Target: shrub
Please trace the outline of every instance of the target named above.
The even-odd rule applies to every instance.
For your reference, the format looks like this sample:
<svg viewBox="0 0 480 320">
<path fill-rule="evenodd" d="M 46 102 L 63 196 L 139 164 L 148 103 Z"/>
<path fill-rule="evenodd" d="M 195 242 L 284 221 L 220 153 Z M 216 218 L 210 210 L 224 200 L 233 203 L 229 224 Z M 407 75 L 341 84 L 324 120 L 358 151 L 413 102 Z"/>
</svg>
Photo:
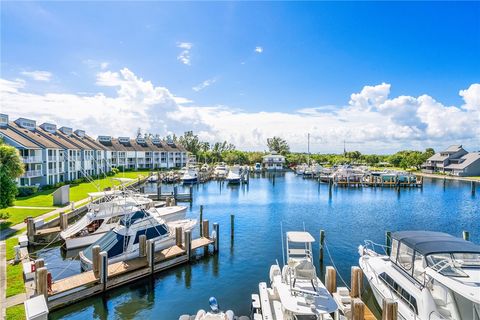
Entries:
<svg viewBox="0 0 480 320">
<path fill-rule="evenodd" d="M 65 183 L 63 182 L 57 182 L 59 183 L 55 183 L 53 186 L 53 188 L 59 188 L 65 185 Z"/>
<path fill-rule="evenodd" d="M 18 187 L 18 197 L 24 197 L 29 196 L 34 194 L 38 191 L 38 187 L 36 186 L 21 186 L 23 187 Z"/>
<path fill-rule="evenodd" d="M 47 184 L 42 186 L 41 185 L 41 190 L 48 190 L 53 188 L 53 185 L 49 184 Z"/>
<path fill-rule="evenodd" d="M 7 220 L 10 216 L 11 215 L 7 212 L 0 212 L 0 220 Z"/>
</svg>

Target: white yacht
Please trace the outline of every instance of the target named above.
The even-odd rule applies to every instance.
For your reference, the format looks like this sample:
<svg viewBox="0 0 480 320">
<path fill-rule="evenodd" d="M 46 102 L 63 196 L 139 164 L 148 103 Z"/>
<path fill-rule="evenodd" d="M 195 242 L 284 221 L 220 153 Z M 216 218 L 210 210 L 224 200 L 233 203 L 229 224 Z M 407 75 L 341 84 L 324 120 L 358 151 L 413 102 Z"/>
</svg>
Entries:
<svg viewBox="0 0 480 320">
<path fill-rule="evenodd" d="M 262 172 L 262 167 L 261 163 L 257 163 L 259 162 L 255 163 L 254 167 L 254 171 L 255 173 L 259 173 Z"/>
<path fill-rule="evenodd" d="M 182 177 L 181 178 L 182 183 L 186 184 L 190 184 L 197 183 L 198 179 L 198 171 L 196 167 L 197 166 L 189 165 L 186 169 L 186 170 Z"/>
<path fill-rule="evenodd" d="M 108 257 L 109 263 L 113 263 L 131 259 L 138 257 L 139 243 L 139 239 L 140 235 L 146 235 L 147 240 L 151 239 L 155 240 L 155 250 L 159 251 L 173 245 L 175 241 L 175 227 L 181 227 L 185 231 L 191 231 L 195 226 L 197 222 L 195 219 L 178 220 L 166 223 L 165 220 L 149 211 L 143 210 L 139 210 L 121 218 L 117 226 L 112 230 L 106 233 L 99 239 L 84 250 L 79 253 L 81 264 L 81 268 L 83 271 L 92 269 L 92 248 L 96 245 L 100 245 L 100 251 L 106 251 Z"/>
<path fill-rule="evenodd" d="M 241 170 L 239 165 L 234 165 L 229 169 L 226 179 L 229 184 L 239 184 L 241 181 L 241 174 L 240 170 Z"/>
<path fill-rule="evenodd" d="M 151 199 L 136 195 L 130 195 L 132 196 L 118 197 L 111 201 L 93 205 L 89 205 L 89 210 L 83 217 L 60 233 L 61 238 L 65 241 L 64 245 L 67 250 L 75 249 L 85 247 L 100 239 L 105 233 L 116 227 L 120 219 L 124 216 L 142 209 L 146 209 L 153 215 L 161 217 L 167 221 L 171 221 L 184 218 L 186 214 L 186 207 L 182 206 L 175 206 L 160 208 L 153 207 L 154 203 Z"/>
<path fill-rule="evenodd" d="M 305 169 L 308 167 L 307 164 L 303 163 L 304 164 L 297 165 L 295 168 L 295 174 L 299 175 L 303 175 L 305 173 Z"/>
<path fill-rule="evenodd" d="M 364 246 L 359 246 L 360 259 L 359 264 L 369 282 L 375 297 L 381 307 L 384 298 L 393 299 L 398 302 L 398 313 L 399 319 L 412 319 L 425 320 L 438 319 L 461 320 L 480 320 L 480 246 L 445 233 L 426 231 L 403 231 L 392 233 L 392 241 L 390 254 L 376 252 L 379 246 L 370 241 L 366 241 Z"/>
<path fill-rule="evenodd" d="M 231 310 L 224 311 L 220 310 L 218 303 L 215 297 L 210 297 L 209 302 L 210 307 L 211 311 L 206 311 L 201 309 L 197 312 L 195 316 L 185 315 L 181 315 L 178 320 L 248 320 L 251 318 L 244 316 L 235 316 L 233 311 Z"/>
<path fill-rule="evenodd" d="M 253 314 L 260 314 L 262 319 L 271 319 L 275 320 L 282 319 L 288 320 L 319 319 L 332 319 L 330 313 L 336 312 L 338 308 L 337 304 L 317 275 L 315 267 L 313 263 L 312 248 L 312 243 L 315 241 L 309 232 L 286 232 L 286 250 L 287 264 L 281 269 L 278 263 L 271 266 L 269 282 L 271 286 L 270 289 L 265 281 L 259 284 L 259 294 L 252 295 L 252 310 Z"/>
<path fill-rule="evenodd" d="M 228 167 L 223 161 L 216 166 L 215 167 L 214 172 L 214 176 L 218 179 L 223 179 L 227 176 L 228 172 Z"/>
</svg>

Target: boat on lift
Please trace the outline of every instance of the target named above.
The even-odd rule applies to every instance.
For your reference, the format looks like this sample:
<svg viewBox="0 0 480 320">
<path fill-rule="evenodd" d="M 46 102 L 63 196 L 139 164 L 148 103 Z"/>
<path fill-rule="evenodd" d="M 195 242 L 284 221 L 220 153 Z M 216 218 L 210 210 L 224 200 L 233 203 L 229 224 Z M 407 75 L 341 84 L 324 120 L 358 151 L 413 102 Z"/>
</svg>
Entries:
<svg viewBox="0 0 480 320">
<path fill-rule="evenodd" d="M 226 177 L 228 184 L 240 184 L 241 180 L 241 169 L 239 165 L 234 165 L 231 167 L 230 168 Z"/>
<path fill-rule="evenodd" d="M 97 245 L 100 246 L 100 250 L 107 252 L 109 263 L 114 263 L 131 259 L 138 257 L 139 243 L 139 239 L 140 235 L 146 235 L 147 240 L 151 240 L 155 241 L 155 251 L 159 251 L 172 246 L 175 242 L 175 231 L 176 227 L 180 227 L 185 231 L 191 231 L 195 226 L 197 222 L 195 219 L 189 219 L 172 221 L 167 223 L 164 219 L 148 210 L 139 209 L 122 217 L 114 229 L 106 233 L 99 239 L 84 250 L 79 253 L 81 264 L 81 268 L 83 271 L 92 269 L 92 248 Z"/>
<path fill-rule="evenodd" d="M 257 163 L 259 162 L 255 163 L 254 168 L 254 172 L 257 173 L 261 173 L 262 171 L 262 167 L 261 163 Z"/>
<path fill-rule="evenodd" d="M 377 302 L 381 307 L 384 299 L 392 299 L 398 302 L 398 313 L 399 319 L 416 319 L 423 320 L 438 319 L 461 320 L 480 320 L 480 246 L 470 242 L 445 233 L 428 231 L 402 231 L 391 234 L 392 242 L 389 255 L 385 246 L 378 245 L 369 240 L 365 241 L 365 245 L 359 246 L 359 264 L 369 282 Z"/>
<path fill-rule="evenodd" d="M 278 262 L 270 267 L 270 289 L 265 281 L 259 284 L 259 294 L 252 295 L 252 313 L 261 315 L 261 319 L 271 319 L 275 320 L 282 319 L 290 320 L 299 319 L 332 319 L 330 314 L 336 312 L 338 308 L 337 304 L 317 275 L 315 267 L 313 263 L 312 244 L 315 241 L 309 232 L 286 232 L 286 250 L 287 264 L 281 268 Z"/>
</svg>

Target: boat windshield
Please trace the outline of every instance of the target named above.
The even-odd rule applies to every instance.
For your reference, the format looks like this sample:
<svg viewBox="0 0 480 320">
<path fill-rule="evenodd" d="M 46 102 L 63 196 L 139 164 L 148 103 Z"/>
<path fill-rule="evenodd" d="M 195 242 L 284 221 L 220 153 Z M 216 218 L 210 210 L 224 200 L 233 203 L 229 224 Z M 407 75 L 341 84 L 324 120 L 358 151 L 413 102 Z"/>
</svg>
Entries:
<svg viewBox="0 0 480 320">
<path fill-rule="evenodd" d="M 426 259 L 429 266 L 434 270 L 445 276 L 458 277 L 469 277 L 461 268 L 476 267 L 480 267 L 480 253 L 441 253 L 439 254 L 432 254 L 427 256 Z"/>
</svg>

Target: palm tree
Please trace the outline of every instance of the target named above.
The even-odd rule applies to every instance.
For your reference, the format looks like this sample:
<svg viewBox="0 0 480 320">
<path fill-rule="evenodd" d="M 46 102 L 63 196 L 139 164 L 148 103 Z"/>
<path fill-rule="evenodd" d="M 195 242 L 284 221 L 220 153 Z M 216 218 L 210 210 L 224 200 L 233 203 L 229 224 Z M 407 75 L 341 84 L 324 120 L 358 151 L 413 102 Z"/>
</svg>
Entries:
<svg viewBox="0 0 480 320">
<path fill-rule="evenodd" d="M 279 137 L 275 136 L 267 139 L 267 145 L 269 149 L 270 152 L 275 152 L 279 154 L 285 155 L 285 154 L 289 153 L 290 149 L 288 144 L 287 141 Z"/>
</svg>

